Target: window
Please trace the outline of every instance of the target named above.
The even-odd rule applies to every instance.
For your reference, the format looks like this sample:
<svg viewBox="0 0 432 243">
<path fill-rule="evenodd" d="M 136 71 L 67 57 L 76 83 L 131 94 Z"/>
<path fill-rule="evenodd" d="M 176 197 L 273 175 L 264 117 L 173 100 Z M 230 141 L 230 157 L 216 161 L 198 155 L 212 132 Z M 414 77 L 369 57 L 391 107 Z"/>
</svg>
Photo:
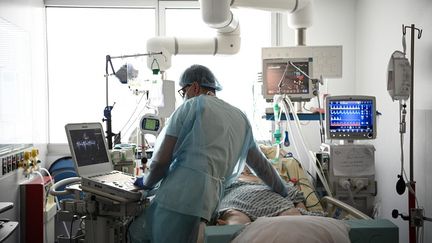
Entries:
<svg viewBox="0 0 432 243">
<path fill-rule="evenodd" d="M 32 134 L 33 125 L 31 121 L 33 117 L 32 107 L 27 104 L 32 104 L 31 75 L 31 64 L 29 58 L 31 56 L 30 47 L 29 36 L 25 31 L 0 17 L 0 135 L 0 151 L 9 144 L 29 143 L 33 139 Z"/>
<path fill-rule="evenodd" d="M 142 8 L 65 8 L 47 7 L 48 66 L 49 90 L 49 123 L 50 143 L 66 143 L 64 128 L 65 124 L 75 122 L 102 122 L 103 112 L 106 105 L 105 55 L 119 56 L 130 54 L 145 53 L 146 41 L 155 35 L 155 10 Z M 112 115 L 114 132 L 119 131 L 127 121 L 140 97 L 131 94 L 127 86 L 121 83 L 114 77 L 109 77 L 108 82 L 108 101 L 110 106 L 115 103 Z M 126 60 L 118 59 L 113 59 L 113 64 L 116 72 Z"/>
<path fill-rule="evenodd" d="M 258 79 L 258 73 L 262 71 L 261 48 L 271 46 L 271 15 L 269 12 L 247 9 L 234 9 L 233 13 L 238 19 L 240 23 L 241 35 L 241 48 L 239 54 L 226 56 L 221 55 L 217 56 L 199 55 L 181 55 L 172 57 L 172 66 L 167 72 L 167 78 L 177 82 L 183 70 L 193 64 L 201 64 L 210 68 L 218 79 L 223 87 L 222 91 L 218 92 L 217 96 L 244 111 L 250 119 L 256 118 L 253 124 L 257 124 L 257 127 L 265 126 L 268 131 L 268 123 L 261 119 L 261 115 L 264 114 L 264 107 L 259 107 L 255 106 L 254 96 L 261 95 L 261 90 L 257 90 L 258 87 L 254 85 Z M 211 37 L 215 36 L 217 32 L 203 23 L 199 9 L 172 8 L 165 9 L 166 32 L 166 36 L 187 37 Z M 256 139 L 263 139 L 259 134 L 259 129 L 254 129 Z"/>
<path fill-rule="evenodd" d="M 185 2 L 159 2 L 158 24 L 156 20 L 156 8 L 93 8 L 47 7 L 48 66 L 49 90 L 49 133 L 50 143 L 66 143 L 64 128 L 66 123 L 79 122 L 102 122 L 103 112 L 106 105 L 105 55 L 119 56 L 146 52 L 146 41 L 157 34 L 178 37 L 214 37 L 217 32 L 203 23 L 197 2 Z M 216 75 L 223 87 L 223 91 L 217 93 L 219 97 L 244 111 L 250 118 L 254 114 L 253 85 L 258 80 L 258 74 L 261 70 L 261 47 L 271 46 L 271 13 L 263 11 L 246 9 L 236 9 L 232 11 L 239 20 L 241 31 L 241 49 L 238 54 L 228 56 L 186 55 L 172 56 L 172 67 L 166 72 L 168 80 L 173 80 L 177 83 L 181 72 L 191 65 L 198 63 L 209 67 Z M 108 105 L 115 104 L 112 113 L 112 129 L 115 134 L 124 128 L 141 98 L 132 94 L 127 87 L 111 75 L 108 79 Z M 113 65 L 116 70 L 129 60 L 113 59 Z M 126 133 L 122 130 L 122 142 L 126 142 L 131 130 Z M 181 105 L 181 97 L 177 94 L 177 105 Z M 145 63 L 145 57 L 137 61 Z"/>
</svg>

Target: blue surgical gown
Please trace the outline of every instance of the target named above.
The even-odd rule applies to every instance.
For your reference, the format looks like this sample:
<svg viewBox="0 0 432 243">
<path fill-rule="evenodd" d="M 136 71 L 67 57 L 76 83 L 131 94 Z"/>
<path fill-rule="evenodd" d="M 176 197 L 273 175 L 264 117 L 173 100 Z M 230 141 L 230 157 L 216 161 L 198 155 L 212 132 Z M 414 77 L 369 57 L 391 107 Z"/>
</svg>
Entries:
<svg viewBox="0 0 432 243">
<path fill-rule="evenodd" d="M 209 221 L 217 208 L 225 186 L 232 179 L 234 171 L 242 169 L 242 165 L 251 149 L 258 150 L 254 141 L 250 124 L 245 114 L 235 107 L 214 96 L 202 95 L 187 100 L 174 112 L 168 122 L 164 132 L 168 135 L 177 138 L 172 157 L 171 165 L 166 176 L 162 181 L 154 199 L 154 203 L 161 208 L 184 215 L 189 215 Z M 282 195 L 286 193 L 286 189 L 267 160 L 262 159 L 262 165 L 252 166 L 253 169 L 257 169 L 262 172 L 257 174 L 261 177 L 267 177 L 267 184 Z M 262 153 L 254 153 L 259 155 L 263 158 Z M 146 222 L 147 226 L 153 222 Z"/>
</svg>

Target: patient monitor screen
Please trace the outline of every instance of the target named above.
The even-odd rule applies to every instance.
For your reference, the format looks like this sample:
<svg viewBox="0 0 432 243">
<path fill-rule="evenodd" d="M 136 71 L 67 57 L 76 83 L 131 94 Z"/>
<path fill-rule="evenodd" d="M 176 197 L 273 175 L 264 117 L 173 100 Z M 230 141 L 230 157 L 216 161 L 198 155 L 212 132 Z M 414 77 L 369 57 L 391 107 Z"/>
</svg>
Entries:
<svg viewBox="0 0 432 243">
<path fill-rule="evenodd" d="M 263 95 L 265 99 L 272 99 L 275 94 L 287 94 L 292 100 L 301 99 L 299 100 L 310 99 L 311 90 L 309 77 L 311 73 L 310 69 L 312 64 L 308 59 L 284 59 L 274 60 L 270 59 L 268 60 L 264 60 L 263 75 Z"/>
<path fill-rule="evenodd" d="M 145 120 L 144 129 L 149 130 L 156 130 L 156 124 L 157 120 L 151 119 L 147 119 Z"/>
<path fill-rule="evenodd" d="M 329 139 L 343 139 L 347 140 L 366 139 L 372 139 L 376 137 L 375 104 L 375 97 L 357 96 L 351 96 L 339 97 L 328 97 L 326 103 L 327 107 L 326 118 L 326 122 L 327 134 Z"/>
<path fill-rule="evenodd" d="M 109 162 L 108 158 L 108 154 L 105 146 L 104 139 L 104 135 L 102 129 L 83 129 L 79 130 L 70 130 L 70 135 L 76 159 L 79 167 Z"/>
</svg>

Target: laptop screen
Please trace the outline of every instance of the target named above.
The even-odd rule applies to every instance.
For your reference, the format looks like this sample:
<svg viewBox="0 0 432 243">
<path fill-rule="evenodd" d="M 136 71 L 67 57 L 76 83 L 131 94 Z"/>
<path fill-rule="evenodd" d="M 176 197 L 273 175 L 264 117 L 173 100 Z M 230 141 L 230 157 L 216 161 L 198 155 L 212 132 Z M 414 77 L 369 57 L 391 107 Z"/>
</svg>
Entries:
<svg viewBox="0 0 432 243">
<path fill-rule="evenodd" d="M 77 165 L 79 167 L 99 164 L 109 162 L 108 155 L 104 141 L 104 137 L 103 130 L 98 128 L 90 128 L 86 129 L 70 130 L 70 134 L 71 144 L 73 148 Z"/>
</svg>

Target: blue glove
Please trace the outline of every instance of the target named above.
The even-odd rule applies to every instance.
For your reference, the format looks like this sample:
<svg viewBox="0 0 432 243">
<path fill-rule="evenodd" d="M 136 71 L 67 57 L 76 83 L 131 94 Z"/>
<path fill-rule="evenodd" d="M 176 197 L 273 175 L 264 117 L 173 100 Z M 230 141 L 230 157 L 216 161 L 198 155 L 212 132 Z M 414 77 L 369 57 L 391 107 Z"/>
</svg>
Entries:
<svg viewBox="0 0 432 243">
<path fill-rule="evenodd" d="M 134 185 L 139 187 L 145 190 L 149 190 L 153 188 L 145 185 L 144 184 L 144 176 L 140 176 L 142 177 L 137 177 L 134 183 Z"/>
</svg>

